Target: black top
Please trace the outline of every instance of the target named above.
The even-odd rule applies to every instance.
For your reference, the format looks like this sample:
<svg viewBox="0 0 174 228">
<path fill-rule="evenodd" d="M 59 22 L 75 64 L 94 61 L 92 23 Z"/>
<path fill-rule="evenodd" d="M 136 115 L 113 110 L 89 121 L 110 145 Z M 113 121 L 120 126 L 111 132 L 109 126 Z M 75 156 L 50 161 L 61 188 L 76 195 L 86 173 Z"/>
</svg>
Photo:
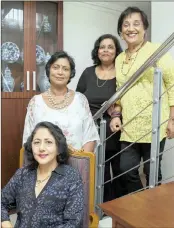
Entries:
<svg viewBox="0 0 174 228">
<path fill-rule="evenodd" d="M 98 86 L 97 83 L 97 76 L 95 72 L 95 67 L 97 66 L 93 66 L 85 69 L 80 78 L 76 90 L 82 93 L 87 97 L 92 115 L 93 115 L 100 109 L 102 104 L 106 101 L 110 99 L 112 95 L 116 92 L 116 79 L 115 77 L 112 79 L 105 81 L 107 80 L 102 80 L 98 78 Z"/>
</svg>

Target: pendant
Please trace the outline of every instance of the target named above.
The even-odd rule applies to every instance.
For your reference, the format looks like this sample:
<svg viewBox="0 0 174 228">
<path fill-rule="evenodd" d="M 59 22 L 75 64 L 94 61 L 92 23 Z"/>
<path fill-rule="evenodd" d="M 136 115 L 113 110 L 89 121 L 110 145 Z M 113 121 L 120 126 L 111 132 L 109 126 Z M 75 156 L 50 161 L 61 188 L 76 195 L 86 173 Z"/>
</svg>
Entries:
<svg viewBox="0 0 174 228">
<path fill-rule="evenodd" d="M 34 186 L 38 187 L 42 182 L 43 181 L 37 180 L 36 183 L 36 185 Z"/>
</svg>

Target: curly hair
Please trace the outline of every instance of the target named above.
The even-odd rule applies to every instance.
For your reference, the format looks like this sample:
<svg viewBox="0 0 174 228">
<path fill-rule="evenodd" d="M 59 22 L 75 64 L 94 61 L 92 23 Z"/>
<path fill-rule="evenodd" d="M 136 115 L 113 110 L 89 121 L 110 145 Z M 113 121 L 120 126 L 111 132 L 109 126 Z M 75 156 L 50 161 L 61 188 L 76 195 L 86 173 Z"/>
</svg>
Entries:
<svg viewBox="0 0 174 228">
<path fill-rule="evenodd" d="M 45 67 L 47 78 L 48 76 L 49 82 L 50 80 L 50 70 L 52 63 L 53 65 L 55 61 L 56 62 L 59 58 L 66 58 L 69 62 L 71 70 L 71 73 L 70 78 L 68 82 L 69 83 L 73 77 L 74 77 L 76 72 L 75 68 L 75 64 L 74 60 L 71 56 L 66 53 L 68 52 L 62 51 L 57 51 L 59 52 L 55 52 L 48 61 Z"/>
<path fill-rule="evenodd" d="M 33 155 L 32 147 L 32 143 L 35 133 L 36 135 L 37 130 L 42 128 L 46 128 L 54 138 L 56 143 L 58 153 L 57 158 L 58 165 L 59 164 L 66 164 L 68 160 L 69 156 L 69 153 L 67 144 L 66 139 L 62 132 L 62 131 L 58 126 L 53 124 L 53 123 L 44 121 L 46 122 L 41 122 L 36 125 L 33 131 L 29 137 L 28 137 L 27 141 L 24 145 L 25 152 L 25 156 L 30 165 L 32 165 L 37 166 L 38 164 Z"/>
<path fill-rule="evenodd" d="M 93 50 L 92 50 L 91 54 L 94 66 L 95 65 L 100 65 L 101 63 L 101 62 L 98 56 L 98 52 L 100 45 L 101 42 L 105 39 L 112 39 L 115 45 L 116 51 L 115 59 L 122 51 L 122 49 L 120 43 L 116 37 L 110 34 L 105 34 L 101 36 L 95 41 Z"/>
<path fill-rule="evenodd" d="M 141 10 L 137 7 L 129 7 L 123 11 L 120 16 L 118 22 L 117 31 L 119 35 L 121 34 L 122 30 L 122 28 L 123 22 L 125 18 L 133 13 L 138 13 L 142 16 L 141 17 L 143 24 L 145 30 L 147 30 L 149 26 L 149 22 L 148 21 L 147 16 L 144 12 L 144 11 Z"/>
</svg>

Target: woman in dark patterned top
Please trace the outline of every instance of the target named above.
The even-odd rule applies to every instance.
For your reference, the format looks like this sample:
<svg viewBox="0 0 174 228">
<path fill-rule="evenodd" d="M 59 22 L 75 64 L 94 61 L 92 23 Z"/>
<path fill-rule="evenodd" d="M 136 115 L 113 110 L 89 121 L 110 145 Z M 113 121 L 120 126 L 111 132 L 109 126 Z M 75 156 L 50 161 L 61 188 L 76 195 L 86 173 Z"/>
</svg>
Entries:
<svg viewBox="0 0 174 228">
<path fill-rule="evenodd" d="M 94 65 L 85 69 L 80 78 L 76 90 L 82 93 L 87 97 L 91 111 L 93 115 L 100 109 L 103 103 L 110 99 L 112 95 L 116 92 L 115 64 L 115 59 L 122 51 L 120 44 L 116 37 L 110 34 L 106 34 L 99 37 L 96 41 L 94 45 L 94 49 L 92 51 L 92 58 Z M 104 190 L 104 202 L 111 200 L 117 197 L 122 196 L 122 190 L 120 182 L 122 180 L 119 178 L 105 185 Z M 108 159 L 120 151 L 120 143 L 119 141 L 120 137 L 120 131 L 117 133 L 108 140 L 107 139 L 105 154 L 105 159 Z M 111 180 L 110 171 L 110 163 L 111 163 L 114 177 L 120 173 L 119 168 L 119 156 L 116 156 L 115 158 L 105 164 L 105 181 Z M 107 121 L 106 132 L 107 137 L 112 133 L 109 126 L 111 117 L 106 111 L 103 117 Z M 119 106 L 116 106 L 114 112 L 115 110 L 119 116 L 121 111 Z"/>
<path fill-rule="evenodd" d="M 3 228 L 12 227 L 8 214 L 8 211 L 15 206 L 17 210 L 17 221 L 14 228 L 77 228 L 81 227 L 83 216 L 83 207 L 84 203 L 83 196 L 83 184 L 79 173 L 75 169 L 68 165 L 66 165 L 68 158 L 68 152 L 66 140 L 62 132 L 58 126 L 48 122 L 40 122 L 36 127 L 24 145 L 26 153 L 31 164 L 18 170 L 8 183 L 2 190 L 1 205 L 1 227 Z"/>
</svg>

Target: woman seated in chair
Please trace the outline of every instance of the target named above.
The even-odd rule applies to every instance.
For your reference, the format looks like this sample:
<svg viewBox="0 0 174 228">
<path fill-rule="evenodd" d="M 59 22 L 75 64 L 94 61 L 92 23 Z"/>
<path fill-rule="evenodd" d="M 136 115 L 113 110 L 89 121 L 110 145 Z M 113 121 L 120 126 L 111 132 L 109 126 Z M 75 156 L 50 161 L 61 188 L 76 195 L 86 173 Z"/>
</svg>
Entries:
<svg viewBox="0 0 174 228">
<path fill-rule="evenodd" d="M 83 187 L 82 181 L 79 173 L 75 169 L 68 165 L 66 165 L 68 158 L 68 150 L 66 140 L 62 132 L 58 126 L 48 122 L 40 122 L 34 129 L 24 146 L 27 157 L 30 164 L 18 170 L 2 190 L 1 205 L 1 228 L 11 228 L 12 226 L 9 218 L 8 211 L 11 209 L 12 205 L 16 207 L 17 211 L 17 220 L 15 228 L 21 228 L 25 227 L 34 228 L 79 228 L 83 219 L 84 200 Z"/>
<path fill-rule="evenodd" d="M 96 141 L 99 141 L 99 136 L 90 111 L 88 102 L 85 96 L 79 92 L 75 92 L 67 87 L 67 85 L 75 75 L 75 64 L 73 58 L 63 51 L 59 51 L 52 55 L 46 65 L 46 73 L 48 78 L 50 82 L 50 88 L 45 92 L 41 94 L 34 96 L 30 101 L 28 106 L 24 129 L 23 140 L 24 144 L 27 140 L 28 136 L 30 135 L 36 124 L 42 121 L 48 121 L 53 123 L 59 126 L 63 132 L 67 140 L 68 145 L 78 150 L 84 149 L 84 151 L 88 151 L 93 152 L 96 145 Z"/>
</svg>

